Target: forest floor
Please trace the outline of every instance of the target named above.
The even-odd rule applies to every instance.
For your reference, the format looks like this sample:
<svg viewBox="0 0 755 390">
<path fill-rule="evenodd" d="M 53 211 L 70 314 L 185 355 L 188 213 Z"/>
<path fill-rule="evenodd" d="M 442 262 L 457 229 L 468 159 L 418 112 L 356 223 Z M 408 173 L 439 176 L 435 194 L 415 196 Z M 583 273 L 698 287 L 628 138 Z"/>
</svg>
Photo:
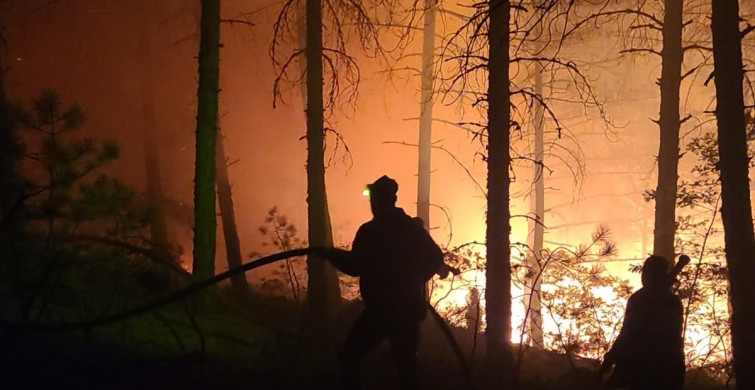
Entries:
<svg viewBox="0 0 755 390">
<path fill-rule="evenodd" d="M 337 353 L 350 324 L 360 308 L 358 303 L 347 305 L 333 327 L 316 338 L 305 330 L 301 307 L 281 300 L 260 299 L 232 300 L 227 294 L 215 290 L 204 312 L 192 316 L 183 303 L 174 305 L 112 325 L 97 327 L 88 332 L 80 331 L 61 333 L 0 332 L 0 389 L 183 389 L 337 389 Z M 449 390 L 484 390 L 490 388 L 478 373 L 484 350 L 484 335 L 461 329 L 452 329 L 475 374 L 472 382 L 464 375 L 459 362 L 437 324 L 429 316 L 422 326 L 422 339 L 419 350 L 419 375 L 422 389 Z M 596 375 L 597 361 L 571 357 L 558 353 L 526 350 L 521 369 L 521 390 L 602 389 Z M 363 389 L 368 390 L 398 389 L 396 374 L 387 345 L 382 345 L 363 361 Z"/>
</svg>

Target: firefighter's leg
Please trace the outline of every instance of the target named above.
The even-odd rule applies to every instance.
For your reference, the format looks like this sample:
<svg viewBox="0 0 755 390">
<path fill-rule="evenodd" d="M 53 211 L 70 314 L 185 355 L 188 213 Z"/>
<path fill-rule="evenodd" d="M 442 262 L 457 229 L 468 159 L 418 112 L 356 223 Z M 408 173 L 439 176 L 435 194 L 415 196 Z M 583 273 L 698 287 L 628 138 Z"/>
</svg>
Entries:
<svg viewBox="0 0 755 390">
<path fill-rule="evenodd" d="M 418 388 L 417 375 L 417 352 L 419 332 L 419 321 L 413 320 L 406 320 L 396 324 L 391 333 L 390 338 L 391 347 L 399 378 L 402 390 L 415 390 Z"/>
<path fill-rule="evenodd" d="M 339 356 L 339 360 L 341 373 L 341 389 L 355 390 L 361 388 L 360 377 L 360 362 L 365 355 L 377 346 L 386 338 L 386 334 L 381 328 L 376 318 L 367 311 L 363 311 L 355 321 L 349 333 Z"/>
</svg>

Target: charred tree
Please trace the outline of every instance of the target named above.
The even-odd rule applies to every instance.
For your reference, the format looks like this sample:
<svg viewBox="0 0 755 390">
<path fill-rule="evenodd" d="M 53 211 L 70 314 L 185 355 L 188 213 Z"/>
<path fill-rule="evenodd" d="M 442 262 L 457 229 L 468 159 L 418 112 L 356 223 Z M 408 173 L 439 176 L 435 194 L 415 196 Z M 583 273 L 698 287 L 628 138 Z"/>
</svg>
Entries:
<svg viewBox="0 0 755 390">
<path fill-rule="evenodd" d="M 533 207 L 534 217 L 531 230 L 532 235 L 531 246 L 532 255 L 527 257 L 529 263 L 526 284 L 528 290 L 526 307 L 527 311 L 527 326 L 532 346 L 544 348 L 542 324 L 541 301 L 540 296 L 541 292 L 542 254 L 544 246 L 545 211 L 544 202 L 545 191 L 544 178 L 544 110 L 542 102 L 535 100 L 534 131 L 534 162 L 535 166 L 534 179 Z M 544 70 L 541 64 L 537 63 L 535 71 L 534 94 L 543 97 L 543 74 Z"/>
<path fill-rule="evenodd" d="M 232 194 L 232 189 L 229 177 L 228 168 L 228 161 L 225 151 L 223 138 L 218 131 L 216 142 L 216 149 L 215 153 L 216 165 L 216 181 L 218 202 L 226 251 L 227 262 L 229 269 L 234 269 L 240 267 L 243 263 L 235 216 Z M 231 277 L 231 285 L 234 290 L 238 292 L 242 292 L 247 291 L 249 286 L 246 279 L 245 274 L 238 274 Z"/>
<path fill-rule="evenodd" d="M 11 111 L 8 105 L 5 90 L 4 77 L 6 70 L 3 63 L 5 49 L 2 36 L 0 36 L 0 263 L 4 270 L 7 263 L 18 257 L 18 250 L 15 244 L 19 241 L 23 224 L 20 217 L 21 210 L 24 205 L 24 183 L 20 170 L 19 165 L 23 155 L 23 150 L 16 132 L 15 120 L 11 116 Z M 10 276 L 13 272 L 5 272 Z"/>
<path fill-rule="evenodd" d="M 335 2 L 327 0 L 306 0 L 304 9 L 305 29 L 305 47 L 294 50 L 290 55 L 282 55 L 282 50 L 293 34 L 290 20 L 298 3 L 294 0 L 286 0 L 274 25 L 274 37 L 270 47 L 270 55 L 278 71 L 273 87 L 274 105 L 281 93 L 280 85 L 284 82 L 297 83 L 306 79 L 307 151 L 307 168 L 308 238 L 310 245 L 332 246 L 332 237 L 325 181 L 325 164 L 326 134 L 335 134 L 339 144 L 345 140 L 336 130 L 324 127 L 326 118 L 330 118 L 338 110 L 353 103 L 360 78 L 357 59 L 349 54 L 348 48 L 356 42 L 366 56 L 376 57 L 387 53 L 379 39 L 378 26 L 389 26 L 394 12 L 395 4 L 381 0 L 369 1 Z M 336 271 L 322 259 L 310 254 L 308 258 L 308 297 L 311 319 L 322 325 L 330 319 L 340 303 L 340 289 Z M 302 55 L 306 63 L 306 75 L 298 74 L 292 78 L 290 73 L 293 65 Z"/>
<path fill-rule="evenodd" d="M 488 72 L 488 91 L 487 130 L 488 136 L 487 155 L 488 175 L 487 173 L 486 284 L 485 296 L 486 300 L 487 326 L 486 334 L 487 358 L 493 382 L 511 388 L 513 380 L 513 353 L 511 343 L 511 275 L 510 252 L 510 182 L 509 169 L 511 164 L 510 147 L 510 127 L 511 123 L 509 65 L 510 2 L 506 0 L 489 0 L 488 5 L 488 43 L 489 49 Z"/>
<path fill-rule="evenodd" d="M 595 107 L 605 119 L 605 111 L 590 86 L 587 78 L 572 61 L 559 58 L 559 50 L 568 34 L 559 27 L 567 25 L 568 19 L 575 11 L 572 3 L 549 1 L 530 6 L 518 3 L 514 6 L 507 0 L 491 0 L 477 7 L 476 11 L 452 37 L 454 49 L 448 49 L 447 58 L 458 61 L 458 68 L 454 68 L 445 88 L 461 98 L 469 98 L 474 106 L 480 106 L 486 119 L 482 133 L 476 133 L 487 147 L 483 158 L 487 161 L 486 270 L 485 309 L 487 318 L 486 341 L 488 378 L 496 388 L 518 388 L 518 373 L 514 368 L 513 347 L 511 343 L 512 330 L 511 261 L 511 173 L 513 166 L 511 134 L 513 129 L 522 131 L 525 119 L 520 103 L 532 102 L 537 113 L 536 101 L 542 105 L 542 116 L 546 115 L 554 122 L 555 136 L 561 138 L 563 126 L 556 113 L 538 93 L 511 80 L 509 72 L 512 63 L 516 63 L 519 70 L 531 63 L 550 68 L 552 72 L 564 70 L 570 75 L 570 81 L 580 92 L 577 98 L 587 107 Z M 521 55 L 522 47 L 534 40 L 537 48 L 528 55 Z M 517 159 L 530 161 L 538 158 L 515 151 Z M 556 47 L 543 55 L 550 42 Z M 485 80 L 487 85 L 479 87 L 479 80 Z M 484 78 L 480 72 L 487 72 Z"/>
<path fill-rule="evenodd" d="M 743 88 L 742 34 L 739 29 L 739 6 L 737 1 L 713 1 L 711 26 L 713 41 L 714 77 L 716 92 L 716 114 L 718 130 L 719 163 L 721 186 L 721 215 L 724 227 L 725 254 L 729 273 L 731 312 L 731 326 L 735 381 L 738 389 L 755 389 L 755 311 L 751 305 L 755 300 L 755 286 L 750 279 L 755 273 L 755 238 L 749 194 L 748 165 Z"/>
<path fill-rule="evenodd" d="M 220 0 L 201 0 L 201 23 L 199 57 L 199 74 L 197 110 L 194 203 L 194 226 L 193 273 L 195 280 L 205 280 L 214 276 L 216 237 L 215 190 L 215 145 L 217 136 L 219 80 L 220 24 Z"/>
<path fill-rule="evenodd" d="M 19 225 L 16 212 L 23 206 L 24 192 L 24 185 L 19 165 L 23 155 L 23 148 L 16 132 L 16 118 L 13 117 L 5 91 L 5 74 L 8 64 L 4 62 L 5 55 L 9 53 L 3 33 L 6 27 L 0 21 L 0 239 L 6 233 L 16 232 Z M 5 12 L 5 1 L 0 0 L 0 12 Z M 6 249 L 11 246 L 4 243 L 0 243 Z M 9 236 L 7 241 L 11 243 L 15 240 Z"/>
<path fill-rule="evenodd" d="M 21 202 L 23 192 L 18 170 L 18 161 L 20 157 L 18 148 L 18 144 L 8 106 L 4 86 L 4 77 L 5 71 L 2 60 L 4 56 L 0 52 L 0 233 L 7 225 L 7 218 L 9 218 L 14 208 Z M 5 50 L 0 44 L 0 51 Z"/>
<path fill-rule="evenodd" d="M 306 39 L 305 56 L 307 68 L 306 76 L 307 104 L 306 112 L 307 116 L 307 192 L 308 214 L 308 240 L 310 246 L 333 246 L 331 224 L 329 215 L 325 182 L 324 150 L 325 144 L 322 59 L 323 55 L 322 28 L 322 0 L 306 0 Z M 310 317 L 318 328 L 329 322 L 334 316 L 340 301 L 340 289 L 336 270 L 323 259 L 309 254 L 307 259 L 308 273 L 308 298 Z"/>
<path fill-rule="evenodd" d="M 675 258 L 674 241 L 676 226 L 675 214 L 676 206 L 679 156 L 680 107 L 679 109 L 683 52 L 682 44 L 683 14 L 683 0 L 666 0 L 662 31 L 663 47 L 661 53 L 662 64 L 661 77 L 659 81 L 661 98 L 660 105 L 660 116 L 658 122 L 660 130 L 660 139 L 658 157 L 658 179 L 655 195 L 655 221 L 653 247 L 653 253 L 664 257 L 670 261 Z"/>
</svg>

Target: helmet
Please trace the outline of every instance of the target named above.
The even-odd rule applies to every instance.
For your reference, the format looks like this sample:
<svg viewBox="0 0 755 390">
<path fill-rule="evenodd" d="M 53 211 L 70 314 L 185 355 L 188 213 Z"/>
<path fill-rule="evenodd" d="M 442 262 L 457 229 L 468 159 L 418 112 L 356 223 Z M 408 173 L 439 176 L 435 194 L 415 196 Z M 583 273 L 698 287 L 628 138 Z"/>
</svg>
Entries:
<svg viewBox="0 0 755 390">
<path fill-rule="evenodd" d="M 645 260 L 642 269 L 642 275 L 641 277 L 643 286 L 650 285 L 661 285 L 668 279 L 669 263 L 667 259 L 658 255 L 652 255 Z"/>
<path fill-rule="evenodd" d="M 382 200 L 391 200 L 395 201 L 398 188 L 398 185 L 396 181 L 385 175 L 384 175 L 372 183 L 367 185 L 368 194 L 371 200 L 381 199 Z"/>
</svg>

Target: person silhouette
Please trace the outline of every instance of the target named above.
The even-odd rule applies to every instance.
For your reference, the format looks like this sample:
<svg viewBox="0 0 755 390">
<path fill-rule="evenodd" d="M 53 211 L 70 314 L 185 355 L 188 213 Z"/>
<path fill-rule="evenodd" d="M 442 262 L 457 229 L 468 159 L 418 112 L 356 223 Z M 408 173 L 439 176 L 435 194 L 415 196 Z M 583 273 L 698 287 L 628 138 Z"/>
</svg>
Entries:
<svg viewBox="0 0 755 390">
<path fill-rule="evenodd" d="M 416 355 L 419 336 L 419 326 L 426 313 L 427 306 L 425 285 L 436 272 L 445 278 L 450 270 L 443 261 L 442 251 L 424 228 L 420 219 L 410 217 L 400 208 L 396 206 L 398 183 L 387 176 L 383 176 L 367 186 L 365 193 L 369 198 L 373 218 L 359 227 L 350 252 L 322 247 L 320 255 L 327 258 L 344 273 L 359 277 L 360 293 L 365 307 L 352 325 L 339 355 L 339 362 L 341 373 L 341 388 L 346 389 L 357 389 L 361 388 L 360 369 L 361 360 L 372 350 L 385 340 L 389 342 L 402 389 L 417 389 Z"/>
<path fill-rule="evenodd" d="M 685 366 L 682 335 L 683 311 L 681 300 L 670 290 L 673 280 L 669 273 L 669 263 L 663 256 L 651 255 L 644 263 L 642 269 L 642 288 L 631 295 L 627 303 L 622 329 L 613 345 L 605 355 L 600 368 L 601 375 L 614 368 L 606 383 L 611 388 L 626 388 L 632 390 L 681 390 L 684 385 Z"/>
</svg>

